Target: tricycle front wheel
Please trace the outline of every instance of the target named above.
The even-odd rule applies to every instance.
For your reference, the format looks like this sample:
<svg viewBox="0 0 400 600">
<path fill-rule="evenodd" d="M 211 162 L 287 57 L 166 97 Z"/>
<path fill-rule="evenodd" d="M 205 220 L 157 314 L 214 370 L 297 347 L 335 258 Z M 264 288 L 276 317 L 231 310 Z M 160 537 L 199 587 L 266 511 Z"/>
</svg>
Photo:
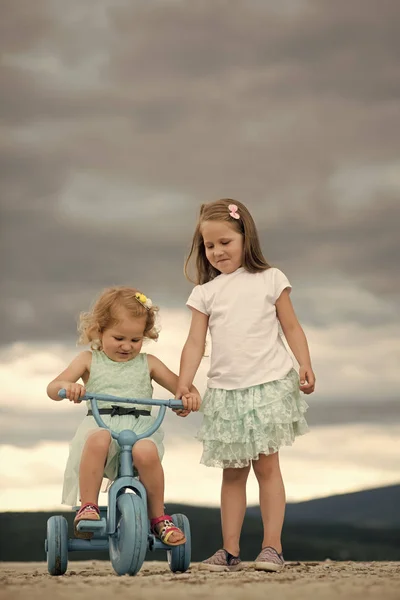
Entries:
<svg viewBox="0 0 400 600">
<path fill-rule="evenodd" d="M 172 518 L 174 525 L 182 530 L 186 538 L 186 542 L 181 545 L 172 547 L 167 552 L 168 561 L 171 572 L 184 572 L 189 568 L 191 559 L 191 536 L 189 520 L 184 514 L 173 514 Z"/>
<path fill-rule="evenodd" d="M 123 493 L 117 499 L 117 510 L 118 518 L 116 532 L 109 537 L 109 549 L 110 559 L 115 572 L 119 575 L 135 575 L 140 569 L 144 561 L 147 549 L 148 537 L 148 521 L 144 503 L 140 497 L 133 493 Z"/>
</svg>

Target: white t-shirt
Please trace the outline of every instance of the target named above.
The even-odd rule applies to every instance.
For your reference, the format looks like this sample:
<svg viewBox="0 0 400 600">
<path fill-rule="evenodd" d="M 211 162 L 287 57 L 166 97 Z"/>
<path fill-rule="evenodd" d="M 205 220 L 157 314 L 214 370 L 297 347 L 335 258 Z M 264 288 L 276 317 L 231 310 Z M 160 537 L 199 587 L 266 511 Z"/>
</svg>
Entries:
<svg viewBox="0 0 400 600">
<path fill-rule="evenodd" d="M 209 328 L 212 342 L 211 363 L 208 374 L 208 387 L 228 390 L 245 388 L 283 378 L 293 368 L 293 362 L 280 336 L 275 303 L 285 288 L 292 288 L 285 275 L 278 268 L 270 268 L 260 273 L 250 273 L 241 267 L 231 274 L 221 274 L 209 282 L 195 287 L 186 304 L 209 316 Z"/>
</svg>

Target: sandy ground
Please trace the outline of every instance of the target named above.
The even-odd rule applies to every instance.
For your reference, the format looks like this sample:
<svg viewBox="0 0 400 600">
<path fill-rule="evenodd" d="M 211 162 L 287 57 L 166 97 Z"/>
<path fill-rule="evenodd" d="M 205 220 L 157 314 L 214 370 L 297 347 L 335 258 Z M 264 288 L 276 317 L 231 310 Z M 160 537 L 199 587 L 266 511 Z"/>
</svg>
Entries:
<svg viewBox="0 0 400 600">
<path fill-rule="evenodd" d="M 246 570 L 234 573 L 212 573 L 200 571 L 196 562 L 186 574 L 171 574 L 166 562 L 146 562 L 136 577 L 116 576 L 109 562 L 90 561 L 86 562 L 69 562 L 67 574 L 60 577 L 50 577 L 45 563 L 0 563 L 0 599 L 15 600 L 19 599 L 40 600 L 50 599 L 59 600 L 81 600 L 94 597 L 98 600 L 110 600 L 113 594 L 138 600 L 165 600 L 196 599 L 263 600 L 267 597 L 279 600 L 298 600 L 314 598 L 318 600 L 335 600 L 339 597 L 343 600 L 371 599 L 388 600 L 400 600 L 400 562 L 390 562 L 373 563 L 331 562 L 288 563 L 284 572 L 273 574 L 254 571 L 250 562 L 246 564 Z"/>
</svg>

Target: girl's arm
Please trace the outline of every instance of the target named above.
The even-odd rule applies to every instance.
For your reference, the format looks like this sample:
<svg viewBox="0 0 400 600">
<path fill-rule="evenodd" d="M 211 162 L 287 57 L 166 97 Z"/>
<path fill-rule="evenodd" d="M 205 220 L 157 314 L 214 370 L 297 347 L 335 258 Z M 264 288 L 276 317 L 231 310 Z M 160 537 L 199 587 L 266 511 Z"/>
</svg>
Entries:
<svg viewBox="0 0 400 600">
<path fill-rule="evenodd" d="M 151 378 L 162 387 L 166 389 L 175 395 L 178 388 L 178 376 L 174 373 L 161 361 L 153 355 L 148 354 L 147 356 Z M 185 408 L 190 411 L 197 411 L 200 406 L 200 396 L 198 390 L 192 385 L 189 390 L 191 396 L 187 398 L 187 405 Z"/>
<path fill-rule="evenodd" d="M 313 392 L 315 387 L 315 377 L 311 365 L 311 360 L 307 340 L 303 330 L 297 318 L 290 298 L 288 289 L 285 289 L 276 302 L 276 306 L 277 316 L 280 322 L 284 334 L 289 346 L 300 366 L 299 374 L 300 378 L 300 388 L 305 394 L 309 394 Z"/>
<path fill-rule="evenodd" d="M 201 360 L 204 354 L 209 317 L 205 314 L 191 307 L 192 313 L 191 325 L 187 340 L 182 351 L 178 387 L 175 397 L 179 398 L 189 390 L 197 371 Z"/>
<path fill-rule="evenodd" d="M 56 401 L 62 400 L 58 395 L 58 393 L 61 389 L 65 388 L 67 393 L 67 398 L 72 401 L 76 402 L 80 402 L 80 398 L 85 394 L 85 386 L 76 383 L 78 379 L 82 378 L 85 374 L 90 372 L 91 358 L 91 351 L 83 351 L 76 357 L 73 360 L 67 368 L 48 384 L 47 389 L 47 393 L 50 398 Z"/>
</svg>

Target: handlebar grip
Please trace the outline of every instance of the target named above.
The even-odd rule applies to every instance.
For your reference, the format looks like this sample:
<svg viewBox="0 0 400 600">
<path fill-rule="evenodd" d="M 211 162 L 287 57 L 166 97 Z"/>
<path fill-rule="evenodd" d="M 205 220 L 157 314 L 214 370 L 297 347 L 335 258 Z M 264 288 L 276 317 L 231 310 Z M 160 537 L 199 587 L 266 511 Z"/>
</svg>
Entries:
<svg viewBox="0 0 400 600">
<path fill-rule="evenodd" d="M 65 399 L 66 397 L 66 390 L 63 388 L 59 390 L 58 395 L 60 398 Z"/>
<path fill-rule="evenodd" d="M 178 410 L 181 409 L 181 411 L 184 407 L 183 408 L 183 403 L 181 399 L 171 399 L 169 402 L 169 407 L 172 409 Z"/>
</svg>

